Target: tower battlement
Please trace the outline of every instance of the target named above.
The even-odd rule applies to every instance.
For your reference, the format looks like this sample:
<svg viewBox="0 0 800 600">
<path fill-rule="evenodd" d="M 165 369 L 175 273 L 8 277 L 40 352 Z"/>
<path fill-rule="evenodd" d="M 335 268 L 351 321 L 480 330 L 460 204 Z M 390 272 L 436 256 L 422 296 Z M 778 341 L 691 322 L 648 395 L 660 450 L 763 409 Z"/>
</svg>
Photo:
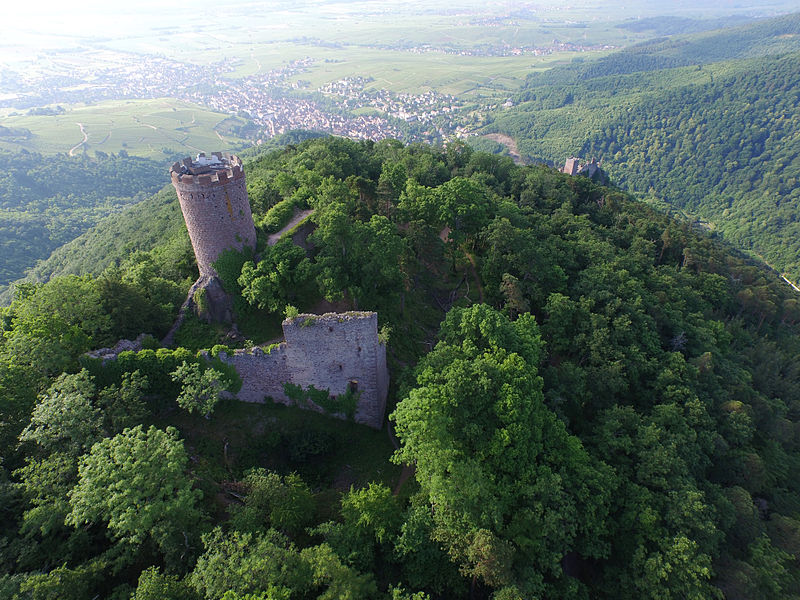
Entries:
<svg viewBox="0 0 800 600">
<path fill-rule="evenodd" d="M 212 277 L 216 275 L 212 265 L 225 249 L 241 250 L 247 247 L 255 249 L 256 235 L 246 189 L 246 182 L 241 160 L 237 156 L 226 153 L 215 152 L 208 156 L 201 152 L 195 159 L 187 157 L 171 166 L 170 173 L 172 183 L 176 190 L 200 271 L 200 275 Z"/>
<path fill-rule="evenodd" d="M 204 153 L 199 154 L 195 160 L 187 157 L 180 162 L 175 162 L 170 169 L 170 173 L 173 184 L 192 185 L 209 185 L 213 183 L 225 183 L 226 181 L 244 177 L 242 163 L 238 156 L 216 152 L 207 158 Z"/>
</svg>

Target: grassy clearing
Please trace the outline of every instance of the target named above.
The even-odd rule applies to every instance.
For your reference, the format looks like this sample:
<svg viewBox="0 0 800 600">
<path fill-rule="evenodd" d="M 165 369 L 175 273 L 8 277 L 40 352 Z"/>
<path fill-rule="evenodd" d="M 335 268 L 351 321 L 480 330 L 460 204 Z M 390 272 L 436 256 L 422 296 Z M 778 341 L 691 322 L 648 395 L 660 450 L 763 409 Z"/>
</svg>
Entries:
<svg viewBox="0 0 800 600">
<path fill-rule="evenodd" d="M 29 129 L 33 135 L 30 139 L 11 143 L 0 141 L 0 149 L 16 151 L 21 149 L 48 154 L 59 152 L 87 153 L 92 154 L 96 151 L 109 153 L 124 150 L 131 154 L 157 159 L 216 149 L 228 150 L 234 149 L 245 142 L 238 138 L 220 135 L 215 129 L 229 119 L 228 115 L 210 111 L 199 106 L 172 99 L 111 101 L 88 105 L 66 105 L 63 114 L 43 116 L 7 116 L 0 120 L 0 126 Z M 81 145 L 83 137 L 80 124 L 88 137 L 85 144 Z"/>
<path fill-rule="evenodd" d="M 393 489 L 400 476 L 401 468 L 388 461 L 394 449 L 385 429 L 380 431 L 306 410 L 271 403 L 255 404 L 232 400 L 221 402 L 209 420 L 175 408 L 165 412 L 155 423 L 159 427 L 174 426 L 180 431 L 207 495 L 217 494 L 221 482 L 240 479 L 251 468 L 262 467 L 283 474 L 297 472 L 318 494 L 323 511 L 338 505 L 339 494 L 353 487 L 360 488 L 373 481 L 382 482 Z"/>
</svg>

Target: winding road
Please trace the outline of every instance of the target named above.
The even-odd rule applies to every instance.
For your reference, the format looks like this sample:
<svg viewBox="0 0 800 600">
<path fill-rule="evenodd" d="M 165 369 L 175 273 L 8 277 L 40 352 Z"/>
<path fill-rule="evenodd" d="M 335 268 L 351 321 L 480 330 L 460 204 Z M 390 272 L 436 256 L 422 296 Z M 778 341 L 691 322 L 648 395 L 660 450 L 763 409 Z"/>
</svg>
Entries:
<svg viewBox="0 0 800 600">
<path fill-rule="evenodd" d="M 82 123 L 75 123 L 79 126 L 81 134 L 83 135 L 83 140 L 69 150 L 69 156 L 74 156 L 75 151 L 76 151 L 88 141 L 88 133 L 86 132 Z"/>
</svg>

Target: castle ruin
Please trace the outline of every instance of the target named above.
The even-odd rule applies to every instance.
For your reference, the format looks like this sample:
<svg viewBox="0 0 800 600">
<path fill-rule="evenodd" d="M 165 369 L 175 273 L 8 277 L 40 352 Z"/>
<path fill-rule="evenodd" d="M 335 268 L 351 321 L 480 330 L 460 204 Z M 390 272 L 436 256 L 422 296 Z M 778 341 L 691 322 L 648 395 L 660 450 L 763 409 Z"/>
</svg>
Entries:
<svg viewBox="0 0 800 600">
<path fill-rule="evenodd" d="M 235 350 L 231 356 L 221 352 L 218 357 L 224 362 L 233 366 L 242 379 L 242 386 L 236 396 L 239 400 L 262 403 L 269 400 L 286 404 L 297 403 L 286 394 L 285 383 L 291 383 L 306 389 L 312 386 L 319 390 L 327 390 L 331 396 L 338 397 L 349 391 L 357 393 L 358 397 L 354 418 L 356 422 L 378 429 L 382 427 L 388 390 L 388 374 L 386 362 L 386 346 L 378 339 L 377 314 L 373 312 L 349 312 L 318 315 L 303 314 L 283 322 L 284 342 L 266 349 L 258 347 L 248 350 Z M 318 411 L 323 409 L 308 401 L 303 407 Z"/>
<path fill-rule="evenodd" d="M 378 429 L 382 427 L 388 390 L 388 376 L 385 345 L 378 338 L 377 314 L 373 312 L 350 312 L 341 314 L 303 315 L 283 321 L 284 342 L 266 348 L 257 347 L 250 350 L 235 350 L 232 354 L 220 353 L 219 358 L 234 367 L 242 380 L 242 387 L 235 397 L 246 402 L 263 402 L 270 400 L 287 404 L 298 404 L 287 393 L 285 384 L 292 384 L 303 389 L 327 390 L 330 397 L 337 398 L 349 392 L 358 397 L 353 420 Z M 200 276 L 193 286 L 171 331 L 162 343 L 170 345 L 188 310 L 192 309 L 213 321 L 232 321 L 232 300 L 224 291 L 213 264 L 225 249 L 255 249 L 256 237 L 241 160 L 235 156 L 217 152 L 208 157 L 202 153 L 194 160 L 187 158 L 173 164 L 170 172 L 196 257 Z M 317 410 L 324 409 L 309 400 L 299 403 L 302 407 Z"/>
<path fill-rule="evenodd" d="M 601 168 L 601 160 L 599 163 L 594 157 L 587 163 L 581 163 L 579 158 L 571 157 L 566 160 L 564 167 L 560 169 L 561 172 L 572 176 L 579 175 L 587 177 L 592 180 L 603 185 L 607 184 L 609 180 L 607 175 Z"/>
</svg>

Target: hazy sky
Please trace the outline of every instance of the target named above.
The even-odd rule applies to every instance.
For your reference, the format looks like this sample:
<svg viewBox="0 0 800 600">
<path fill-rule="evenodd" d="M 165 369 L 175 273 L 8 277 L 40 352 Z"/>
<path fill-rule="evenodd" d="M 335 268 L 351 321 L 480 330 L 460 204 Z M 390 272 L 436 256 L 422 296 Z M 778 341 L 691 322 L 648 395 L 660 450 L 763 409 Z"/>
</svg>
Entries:
<svg viewBox="0 0 800 600">
<path fill-rule="evenodd" d="M 518 6 L 536 6 L 545 10 L 558 8 L 560 14 L 566 16 L 571 9 L 584 10 L 588 8 L 600 11 L 625 8 L 632 17 L 659 14 L 716 15 L 740 13 L 765 14 L 798 10 L 797 0 L 659 0 L 608 0 L 602 3 L 588 3 L 582 0 L 542 0 L 524 1 L 502 0 L 275 0 L 268 2 L 253 0 L 135 0 L 79 0 L 75 1 L 35 0 L 28 2 L 14 0 L 7 3 L 3 12 L 3 35 L 0 39 L 0 46 L 7 47 L 11 45 L 49 47 L 65 45 L 79 37 L 125 37 L 149 31 L 155 26 L 165 28 L 164 35 L 169 34 L 169 28 L 180 30 L 199 21 L 212 24 L 217 16 L 235 17 L 246 25 L 248 14 L 268 15 L 272 12 L 321 13 L 339 12 L 356 16 L 361 10 L 386 13 L 397 9 L 428 11 L 432 8 L 449 8 L 465 6 L 488 12 L 503 12 Z"/>
</svg>

